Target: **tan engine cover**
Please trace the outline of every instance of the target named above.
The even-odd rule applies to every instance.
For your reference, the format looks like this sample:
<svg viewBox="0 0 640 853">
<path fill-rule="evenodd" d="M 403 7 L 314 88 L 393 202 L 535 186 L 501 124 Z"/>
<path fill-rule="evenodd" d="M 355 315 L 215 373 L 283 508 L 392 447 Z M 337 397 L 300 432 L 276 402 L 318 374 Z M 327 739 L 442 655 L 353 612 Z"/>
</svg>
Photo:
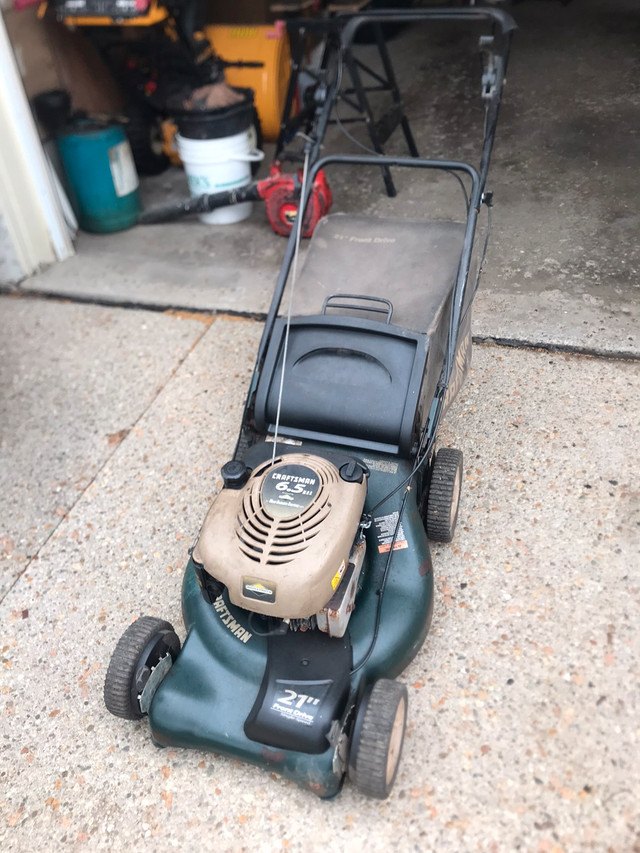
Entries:
<svg viewBox="0 0 640 853">
<path fill-rule="evenodd" d="M 320 611 L 332 597 L 345 571 L 361 518 L 367 489 L 366 476 L 360 484 L 343 480 L 337 467 L 326 459 L 309 454 L 295 453 L 277 459 L 274 465 L 269 461 L 255 470 L 242 489 L 224 489 L 213 502 L 202 527 L 193 555 L 208 573 L 226 586 L 233 604 L 258 613 L 286 619 L 308 618 Z"/>
</svg>

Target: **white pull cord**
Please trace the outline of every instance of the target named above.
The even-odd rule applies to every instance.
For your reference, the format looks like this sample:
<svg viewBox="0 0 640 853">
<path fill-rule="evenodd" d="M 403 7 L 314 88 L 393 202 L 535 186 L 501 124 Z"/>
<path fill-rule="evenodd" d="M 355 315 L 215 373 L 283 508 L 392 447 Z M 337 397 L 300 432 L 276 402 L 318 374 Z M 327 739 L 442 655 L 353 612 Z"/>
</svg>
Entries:
<svg viewBox="0 0 640 853">
<path fill-rule="evenodd" d="M 309 158 L 309 150 L 305 154 L 299 205 L 296 220 L 296 236 L 287 314 L 284 339 L 282 363 L 273 441 L 272 466 L 275 464 L 277 443 L 284 383 L 285 368 L 288 350 L 289 335 L 295 286 L 297 279 L 297 268 L 300 242 L 302 233 L 303 218 L 302 207 L 305 196 Z"/>
</svg>

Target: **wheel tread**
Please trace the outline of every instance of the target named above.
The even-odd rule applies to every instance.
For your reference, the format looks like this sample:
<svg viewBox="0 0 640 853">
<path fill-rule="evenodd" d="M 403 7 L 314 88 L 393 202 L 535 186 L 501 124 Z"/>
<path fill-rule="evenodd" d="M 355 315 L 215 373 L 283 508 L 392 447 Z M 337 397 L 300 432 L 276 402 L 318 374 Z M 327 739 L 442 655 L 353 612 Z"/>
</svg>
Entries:
<svg viewBox="0 0 640 853">
<path fill-rule="evenodd" d="M 450 542 L 453 538 L 455 523 L 451 526 L 451 511 L 454 494 L 456 477 L 462 474 L 463 455 L 460 450 L 453 448 L 441 448 L 438 452 L 435 459 L 427 498 L 425 515 L 424 519 L 428 538 L 437 542 Z"/>
<path fill-rule="evenodd" d="M 388 785 L 386 777 L 388 755 L 393 725 L 399 704 L 404 701 L 406 722 L 407 688 L 398 682 L 387 679 L 381 679 L 374 684 L 365 709 L 357 747 L 357 754 L 350 767 L 350 776 L 358 789 L 364 794 L 379 799 L 385 799 L 389 794 L 395 780 L 395 771 Z M 400 760 L 402 741 L 396 763 L 396 771 Z"/>
<path fill-rule="evenodd" d="M 131 699 L 131 684 L 141 653 L 156 634 L 165 631 L 175 632 L 173 627 L 169 622 L 153 616 L 142 616 L 130 625 L 121 637 L 112 655 L 105 679 L 103 695 L 107 709 L 116 716 L 134 720 L 142 718 L 143 713 L 133 707 Z"/>
</svg>

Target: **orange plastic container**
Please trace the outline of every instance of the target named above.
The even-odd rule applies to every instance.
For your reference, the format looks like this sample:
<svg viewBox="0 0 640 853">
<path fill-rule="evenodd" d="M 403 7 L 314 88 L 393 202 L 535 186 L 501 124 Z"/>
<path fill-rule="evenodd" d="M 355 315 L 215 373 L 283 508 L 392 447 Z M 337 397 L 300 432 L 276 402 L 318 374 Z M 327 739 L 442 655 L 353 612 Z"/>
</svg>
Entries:
<svg viewBox="0 0 640 853">
<path fill-rule="evenodd" d="M 226 68 L 225 73 L 226 82 L 232 86 L 252 88 L 255 94 L 255 103 L 260 120 L 263 137 L 267 141 L 275 141 L 278 136 L 290 73 L 290 48 L 285 26 L 281 22 L 273 25 L 262 26 L 242 25 L 214 25 L 206 27 L 205 32 L 217 55 L 225 61 L 262 62 L 262 68 Z"/>
</svg>

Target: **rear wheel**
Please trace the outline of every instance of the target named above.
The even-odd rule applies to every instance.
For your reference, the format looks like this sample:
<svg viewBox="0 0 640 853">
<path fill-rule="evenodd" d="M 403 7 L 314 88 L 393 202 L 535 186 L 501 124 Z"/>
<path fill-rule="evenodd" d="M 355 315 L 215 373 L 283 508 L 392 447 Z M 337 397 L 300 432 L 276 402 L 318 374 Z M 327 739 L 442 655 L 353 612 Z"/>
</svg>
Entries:
<svg viewBox="0 0 640 853">
<path fill-rule="evenodd" d="M 114 715 L 127 719 L 134 720 L 142 718 L 146 713 L 155 690 L 177 656 L 180 650 L 180 641 L 171 624 L 156 617 L 143 616 L 130 625 L 120 639 L 113 653 L 106 675 L 104 687 L 104 698 L 107 709 Z"/>
<path fill-rule="evenodd" d="M 374 683 L 370 691 L 364 695 L 357 710 L 349 760 L 349 778 L 363 794 L 379 799 L 388 798 L 395 781 L 400 761 L 406 723 L 408 696 L 406 686 L 392 680 L 382 679 Z"/>
<path fill-rule="evenodd" d="M 462 483 L 463 467 L 463 456 L 461 451 L 453 448 L 442 448 L 437 453 L 433 464 L 423 517 L 428 538 L 434 541 L 447 543 L 452 541 L 457 521 Z"/>
</svg>

